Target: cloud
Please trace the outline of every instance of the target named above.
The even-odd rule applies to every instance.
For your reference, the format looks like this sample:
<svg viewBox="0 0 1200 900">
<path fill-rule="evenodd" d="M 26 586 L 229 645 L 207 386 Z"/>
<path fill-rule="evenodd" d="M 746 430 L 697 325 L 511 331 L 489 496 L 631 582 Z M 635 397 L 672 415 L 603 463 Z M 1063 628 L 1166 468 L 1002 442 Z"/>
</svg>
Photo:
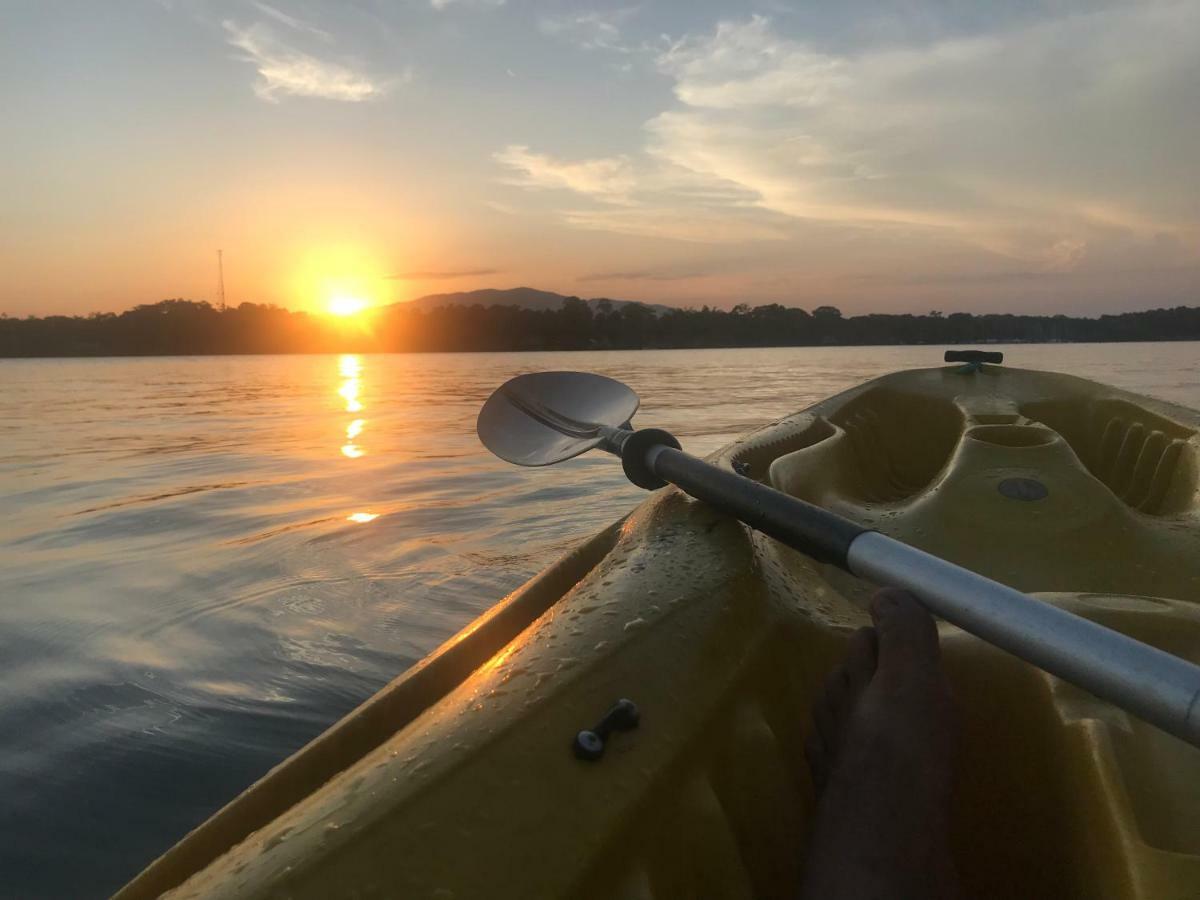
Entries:
<svg viewBox="0 0 1200 900">
<path fill-rule="evenodd" d="M 513 216 L 522 215 L 528 212 L 528 210 L 509 204 L 494 200 L 486 200 L 482 203 L 485 207 L 499 214 Z"/>
<path fill-rule="evenodd" d="M 436 10 L 443 10 L 453 5 L 468 6 L 493 7 L 503 6 L 507 0 L 430 0 L 430 5 Z"/>
<path fill-rule="evenodd" d="M 539 20 L 538 27 L 543 34 L 568 40 L 584 50 L 603 50 L 629 54 L 640 48 L 627 44 L 622 37 L 622 24 L 638 12 L 635 7 L 611 10 L 546 16 Z"/>
<path fill-rule="evenodd" d="M 1001 22 L 990 20 L 973 33 L 930 26 L 918 40 L 895 28 L 884 42 L 853 47 L 813 44 L 785 33 L 763 16 L 732 20 L 671 42 L 656 54 L 656 67 L 669 81 L 675 100 L 645 122 L 642 148 L 622 155 L 572 162 L 515 143 L 494 157 L 521 175 L 510 184 L 569 190 L 595 206 L 571 205 L 558 213 L 574 227 L 710 242 L 821 235 L 856 254 L 850 269 L 879 270 L 912 251 L 913 266 L 933 269 L 950 258 L 991 261 L 997 271 L 1070 273 L 1155 264 L 1186 265 L 1200 257 L 1200 209 L 1192 185 L 1200 152 L 1200 108 L 1195 47 L 1200 44 L 1200 4 L 1151 0 L 1135 4 L 1056 4 Z M 612 31 L 575 17 L 557 20 L 549 31 L 579 40 L 616 40 Z"/>
<path fill-rule="evenodd" d="M 940 285 L 982 285 L 1020 283 L 1030 284 L 1063 282 L 1082 273 L 1070 271 L 1039 270 L 932 273 L 913 275 L 861 275 L 851 276 L 846 280 L 862 283 L 877 283 L 885 281 L 894 284 L 935 286 Z M 1200 275 L 1200 266 L 1162 266 L 1155 265 L 1118 269 L 1120 273 L 1127 276 L 1181 275 L 1193 280 Z"/>
<path fill-rule="evenodd" d="M 947 242 L 964 241 L 1050 271 L 1070 271 L 1096 263 L 1118 244 L 1144 243 L 1157 234 L 1196 232 L 1196 208 L 1179 202 L 1178 185 L 1187 181 L 1199 148 L 1196 120 L 1194 47 L 1200 38 L 1200 9 L 1193 4 L 1161 3 L 1070 12 L 1003 31 L 913 45 L 831 55 L 778 34 L 765 17 L 721 24 L 710 34 L 677 41 L 657 59 L 660 70 L 671 78 L 681 107 L 665 111 L 647 123 L 648 151 L 662 162 L 753 191 L 760 207 L 801 220 L 842 226 L 940 232 Z"/>
<path fill-rule="evenodd" d="M 582 229 L 604 231 L 640 237 L 698 243 L 720 244 L 783 239 L 790 235 L 785 227 L 747 215 L 736 215 L 728 210 L 691 209 L 684 212 L 673 206 L 642 206 L 604 209 L 575 209 L 562 212 L 563 220 L 568 224 Z"/>
<path fill-rule="evenodd" d="M 822 104 L 851 81 L 848 60 L 808 50 L 796 43 L 778 38 L 772 32 L 769 19 L 755 15 L 746 23 L 722 22 L 712 35 L 697 39 L 684 39 L 670 46 L 658 59 L 659 68 L 675 80 L 675 94 L 685 105 L 722 109 L 738 109 L 757 106 L 803 107 Z"/>
<path fill-rule="evenodd" d="M 287 96 L 317 98 L 350 102 L 360 102 L 379 98 L 395 81 L 383 83 L 344 65 L 323 60 L 289 46 L 275 37 L 267 26 L 260 23 L 245 28 L 229 20 L 222 22 L 228 43 L 245 53 L 244 59 L 256 66 L 259 77 L 253 88 L 258 98 L 274 103 Z M 407 72 L 398 80 L 406 82 L 412 75 Z"/>
<path fill-rule="evenodd" d="M 547 155 L 530 152 L 528 146 L 513 144 L 493 154 L 494 160 L 517 173 L 510 183 L 525 187 L 541 189 L 567 189 L 605 202 L 618 203 L 628 202 L 628 195 L 637 182 L 630 161 L 626 156 L 608 157 L 570 161 L 557 160 Z"/>
<path fill-rule="evenodd" d="M 650 270 L 642 270 L 638 271 L 589 273 L 575 279 L 580 282 L 615 281 L 669 281 L 686 280 L 705 276 L 710 273 L 703 271 L 675 272 Z"/>
<path fill-rule="evenodd" d="M 313 25 L 288 14 L 260 0 L 251 0 L 253 6 L 265 15 L 294 30 L 314 35 L 326 41 L 332 40 L 332 35 L 328 32 Z"/>
<path fill-rule="evenodd" d="M 530 189 L 567 191 L 596 204 L 597 208 L 573 208 L 559 211 L 563 222 L 575 227 L 645 237 L 705 243 L 719 243 L 779 239 L 785 235 L 778 218 L 749 208 L 755 196 L 739 187 L 709 178 L 699 178 L 683 168 L 661 164 L 651 170 L 638 170 L 628 155 L 577 160 L 564 160 L 531 151 L 525 145 L 511 145 L 493 155 L 495 160 L 515 173 L 505 183 Z M 516 212 L 510 207 L 503 207 L 504 212 Z"/>
<path fill-rule="evenodd" d="M 384 277 L 391 280 L 402 280 L 421 281 L 444 280 L 499 274 L 502 270 L 494 268 L 481 268 L 477 269 L 436 271 L 416 271 L 392 274 Z"/>
</svg>

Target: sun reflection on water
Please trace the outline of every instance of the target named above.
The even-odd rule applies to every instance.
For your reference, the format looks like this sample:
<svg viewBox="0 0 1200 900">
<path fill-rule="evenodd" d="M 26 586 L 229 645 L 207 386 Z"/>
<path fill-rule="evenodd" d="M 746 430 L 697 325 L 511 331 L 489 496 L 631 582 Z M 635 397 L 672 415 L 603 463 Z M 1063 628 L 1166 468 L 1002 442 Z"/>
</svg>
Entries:
<svg viewBox="0 0 1200 900">
<path fill-rule="evenodd" d="M 364 408 L 360 398 L 362 366 L 362 358 L 353 354 L 345 354 L 339 357 L 339 374 L 343 380 L 338 389 L 338 394 L 345 402 L 345 411 L 352 413 L 361 412 Z M 365 451 L 356 440 L 365 429 L 366 419 L 356 418 L 346 425 L 345 442 L 340 449 L 343 456 L 354 460 L 365 455 Z"/>
<path fill-rule="evenodd" d="M 338 370 L 341 382 L 336 393 L 345 401 L 344 411 L 351 413 L 363 412 L 364 407 L 360 397 L 363 366 L 362 359 L 356 354 L 344 354 L 339 357 Z M 341 455 L 348 459 L 357 459 L 366 455 L 366 451 L 358 441 L 365 430 L 367 423 L 365 418 L 358 417 L 351 420 L 345 425 L 345 441 L 340 448 Z M 366 511 L 359 511 L 346 516 L 347 521 L 361 524 L 370 522 L 377 518 L 379 514 Z"/>
<path fill-rule="evenodd" d="M 354 376 L 346 379 L 338 390 L 339 395 L 343 397 L 346 402 L 345 409 L 349 412 L 362 412 L 363 406 L 359 399 L 359 395 L 360 385 L 358 377 Z"/>
</svg>

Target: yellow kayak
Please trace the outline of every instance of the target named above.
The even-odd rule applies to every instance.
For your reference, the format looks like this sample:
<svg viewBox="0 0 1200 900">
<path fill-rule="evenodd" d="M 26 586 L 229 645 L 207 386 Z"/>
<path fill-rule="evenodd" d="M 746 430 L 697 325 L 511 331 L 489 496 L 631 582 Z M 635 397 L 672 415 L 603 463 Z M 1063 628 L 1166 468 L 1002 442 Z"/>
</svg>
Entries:
<svg viewBox="0 0 1200 900">
<path fill-rule="evenodd" d="M 872 586 L 765 537 L 668 487 L 526 584 L 245 792 L 147 868 L 117 897 L 408 898 L 784 898 L 796 894 L 813 797 L 803 753 L 812 699 L 864 614 Z M 949 367 L 888 374 L 761 429 L 714 454 L 712 461 L 1186 659 L 1200 660 L 1200 413 L 1070 376 L 1007 368 Z M 963 749 L 952 836 L 964 897 L 1200 898 L 1200 751 L 949 625 L 940 626 L 946 667 L 963 714 Z M 576 736 L 587 729 L 607 738 L 591 755 Z"/>
</svg>

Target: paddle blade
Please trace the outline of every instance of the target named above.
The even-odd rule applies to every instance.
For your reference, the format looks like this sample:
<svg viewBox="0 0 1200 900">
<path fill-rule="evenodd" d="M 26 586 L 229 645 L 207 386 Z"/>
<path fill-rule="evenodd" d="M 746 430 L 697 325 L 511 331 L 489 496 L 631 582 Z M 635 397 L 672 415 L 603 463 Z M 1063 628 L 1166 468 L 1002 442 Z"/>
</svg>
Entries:
<svg viewBox="0 0 1200 900">
<path fill-rule="evenodd" d="M 575 372 L 543 372 L 516 376 L 496 390 L 481 409 L 477 422 L 477 433 L 481 441 L 492 453 L 509 462 L 524 466 L 546 466 L 571 458 L 600 445 L 607 430 L 621 427 L 629 421 L 639 407 L 639 398 L 629 387 L 616 380 L 594 374 Z"/>
</svg>

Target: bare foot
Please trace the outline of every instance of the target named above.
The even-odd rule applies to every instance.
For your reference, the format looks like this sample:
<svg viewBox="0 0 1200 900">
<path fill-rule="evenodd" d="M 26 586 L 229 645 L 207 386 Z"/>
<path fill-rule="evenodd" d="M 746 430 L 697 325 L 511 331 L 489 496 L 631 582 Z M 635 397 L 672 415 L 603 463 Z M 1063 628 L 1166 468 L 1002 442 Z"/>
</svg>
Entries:
<svg viewBox="0 0 1200 900">
<path fill-rule="evenodd" d="M 886 588 L 875 595 L 870 610 L 875 627 L 859 629 L 850 640 L 846 660 L 830 674 L 814 709 L 815 727 L 805 748 L 818 797 L 802 892 L 804 900 L 946 900 L 957 896 L 957 881 L 949 849 L 949 806 L 953 778 L 955 719 L 952 701 L 941 671 L 937 631 L 932 618 L 909 592 Z"/>
</svg>

